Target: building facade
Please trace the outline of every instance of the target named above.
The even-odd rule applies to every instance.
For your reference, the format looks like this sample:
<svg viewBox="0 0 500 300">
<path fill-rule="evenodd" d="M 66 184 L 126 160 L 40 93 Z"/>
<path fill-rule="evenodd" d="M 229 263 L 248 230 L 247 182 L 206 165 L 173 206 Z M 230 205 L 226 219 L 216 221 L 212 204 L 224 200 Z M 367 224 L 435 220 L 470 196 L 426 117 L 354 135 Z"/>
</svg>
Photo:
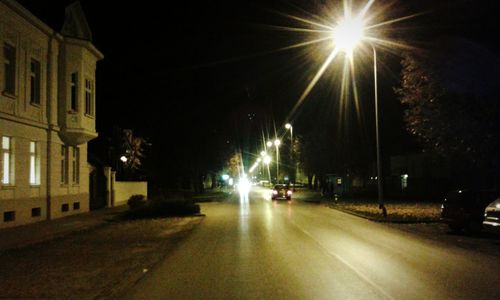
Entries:
<svg viewBox="0 0 500 300">
<path fill-rule="evenodd" d="M 0 0 L 0 150 L 0 228 L 15 226 L 89 211 L 89 167 L 87 161 L 87 142 L 96 137 L 95 122 L 96 115 L 95 104 L 96 95 L 95 82 L 96 63 L 104 57 L 91 43 L 92 37 L 82 9 L 78 2 L 66 8 L 64 25 L 60 33 L 50 28 L 18 3 L 11 0 Z"/>
</svg>

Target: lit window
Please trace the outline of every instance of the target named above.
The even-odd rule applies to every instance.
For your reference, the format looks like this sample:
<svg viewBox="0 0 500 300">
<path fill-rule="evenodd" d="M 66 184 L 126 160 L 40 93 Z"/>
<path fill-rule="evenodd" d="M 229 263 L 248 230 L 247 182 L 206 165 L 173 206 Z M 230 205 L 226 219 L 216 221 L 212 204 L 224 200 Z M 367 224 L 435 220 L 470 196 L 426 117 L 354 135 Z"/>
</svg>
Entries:
<svg viewBox="0 0 500 300">
<path fill-rule="evenodd" d="M 73 111 L 78 111 L 78 73 L 72 73 L 71 76 L 71 80 L 70 84 L 71 88 L 71 101 L 70 105 L 71 105 L 70 109 Z"/>
<path fill-rule="evenodd" d="M 92 80 L 86 79 L 85 82 L 85 114 L 92 116 L 94 115 L 94 84 Z"/>
<path fill-rule="evenodd" d="M 407 184 L 408 174 L 404 174 L 402 175 L 401 176 L 401 189 L 404 190 L 407 188 Z"/>
<path fill-rule="evenodd" d="M 40 104 L 40 62 L 34 59 L 31 59 L 30 76 L 30 102 L 34 104 Z"/>
<path fill-rule="evenodd" d="M 2 162 L 3 160 L 2 169 L 2 184 L 7 185 L 11 185 L 13 182 L 12 166 L 13 162 L 12 147 L 12 138 L 3 136 L 2 139 Z"/>
<path fill-rule="evenodd" d="M 30 141 L 30 184 L 33 185 L 39 185 L 40 183 L 40 156 L 38 148 L 38 143 L 32 141 L 31 143 Z"/>
<path fill-rule="evenodd" d="M 72 158 L 72 182 L 75 183 L 79 183 L 80 160 L 79 155 L 79 148 L 75 147 L 73 147 Z"/>
<path fill-rule="evenodd" d="M 62 145 L 61 148 L 61 183 L 66 184 L 68 183 L 68 154 L 67 147 L 64 145 Z"/>
<path fill-rule="evenodd" d="M 4 53 L 4 92 L 14 95 L 15 94 L 16 72 L 16 48 L 6 43 L 5 42 L 3 51 Z"/>
</svg>

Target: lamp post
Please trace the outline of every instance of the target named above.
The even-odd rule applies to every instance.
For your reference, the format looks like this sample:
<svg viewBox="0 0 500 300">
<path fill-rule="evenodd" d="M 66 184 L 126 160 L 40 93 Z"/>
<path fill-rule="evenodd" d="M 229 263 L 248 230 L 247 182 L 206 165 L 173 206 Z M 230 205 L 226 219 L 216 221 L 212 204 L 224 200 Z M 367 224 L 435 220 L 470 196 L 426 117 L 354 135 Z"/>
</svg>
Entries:
<svg viewBox="0 0 500 300">
<path fill-rule="evenodd" d="M 364 26 L 363 21 L 359 18 L 346 17 L 343 21 L 339 23 L 333 31 L 333 38 L 337 46 L 345 52 L 346 54 L 352 56 L 353 49 L 364 39 Z M 376 50 L 373 44 L 371 44 L 373 50 L 374 68 L 374 95 L 375 117 L 376 144 L 377 166 L 377 177 L 378 197 L 379 207 L 382 211 L 383 215 L 387 216 L 386 208 L 385 208 L 383 200 L 383 189 L 381 165 L 380 147 L 379 124 L 378 99 L 377 80 L 377 55 Z"/>
<path fill-rule="evenodd" d="M 277 182 L 279 185 L 279 148 L 281 141 L 279 139 L 275 139 L 274 144 L 274 145 L 276 148 L 276 157 L 277 163 L 276 161 L 277 177 Z"/>
<path fill-rule="evenodd" d="M 263 156 L 263 162 L 267 167 L 267 171 L 269 179 L 269 183 L 271 183 L 271 177 L 270 172 L 269 165 L 271 161 L 271 159 L 269 155 L 265 154 Z"/>
<path fill-rule="evenodd" d="M 293 131 L 293 126 L 289 123 L 288 122 L 285 126 L 286 130 L 290 130 L 290 164 L 292 165 L 293 171 L 292 170 L 293 176 L 293 180 L 295 183 L 296 179 L 295 177 L 296 175 L 296 167 L 294 161 L 294 153 L 293 148 L 294 150 Z"/>
</svg>

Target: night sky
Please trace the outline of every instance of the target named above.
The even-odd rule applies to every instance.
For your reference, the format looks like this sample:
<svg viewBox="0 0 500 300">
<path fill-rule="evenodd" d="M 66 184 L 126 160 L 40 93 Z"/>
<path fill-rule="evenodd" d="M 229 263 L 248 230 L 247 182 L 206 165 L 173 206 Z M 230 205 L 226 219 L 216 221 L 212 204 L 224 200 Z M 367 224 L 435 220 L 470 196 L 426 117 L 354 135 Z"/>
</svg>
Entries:
<svg viewBox="0 0 500 300">
<path fill-rule="evenodd" d="M 132 129 L 152 142 L 149 159 L 154 165 L 174 169 L 187 162 L 208 160 L 224 149 L 235 148 L 249 154 L 258 151 L 259 138 L 262 132 L 274 134 L 274 127 L 281 128 L 291 110 L 319 66 L 320 60 L 312 55 L 311 46 L 278 52 L 274 50 L 307 40 L 307 34 L 278 30 L 272 26 L 298 27 L 305 25 L 282 15 L 287 14 L 308 18 L 313 14 L 325 17 L 325 8 L 340 5 L 342 1 L 279 1 L 275 0 L 247 1 L 234 0 L 161 2 L 157 1 L 114 1 L 103 5 L 104 1 L 82 0 L 82 5 L 93 34 L 93 42 L 106 58 L 97 65 L 97 130 L 102 138 L 111 134 L 113 126 Z M 389 33 L 415 47 L 424 48 L 436 38 L 446 35 L 454 35 L 473 40 L 495 53 L 499 50 L 493 38 L 499 36 L 497 26 L 500 7 L 497 1 L 448 0 L 444 1 L 416 0 L 395 1 L 376 1 L 377 6 L 387 6 L 385 17 L 389 19 L 419 13 L 425 14 L 392 26 Z M 402 110 L 392 88 L 398 84 L 401 58 L 398 51 L 388 52 L 381 51 L 380 58 L 379 88 L 381 100 L 383 138 L 394 142 L 385 144 L 386 152 L 402 152 L 416 147 L 403 130 Z M 331 120 L 336 118 L 334 100 L 338 88 L 332 87 L 331 77 L 324 76 L 293 118 L 295 133 L 305 135 L 312 130 L 339 130 Z M 342 126 L 351 140 L 359 140 L 353 146 L 367 149 L 373 154 L 373 113 L 370 61 L 365 71 L 361 70 L 358 85 L 362 101 L 363 121 L 352 121 L 352 126 L 347 123 Z M 64 19 L 64 7 L 73 1 L 18 1 L 55 30 L 60 30 Z M 211 162 L 205 168 L 217 167 Z"/>
</svg>

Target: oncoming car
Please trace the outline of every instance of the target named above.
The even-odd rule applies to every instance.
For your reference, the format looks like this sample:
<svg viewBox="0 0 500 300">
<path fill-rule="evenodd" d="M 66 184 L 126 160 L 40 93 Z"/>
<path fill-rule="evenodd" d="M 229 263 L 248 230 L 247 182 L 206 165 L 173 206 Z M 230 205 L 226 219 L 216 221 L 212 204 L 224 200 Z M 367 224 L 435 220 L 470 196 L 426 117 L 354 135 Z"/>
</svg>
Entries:
<svg viewBox="0 0 500 300">
<path fill-rule="evenodd" d="M 275 185 L 272 191 L 272 200 L 281 199 L 291 200 L 292 192 L 292 190 L 288 185 L 278 184 L 276 185 Z"/>
</svg>

